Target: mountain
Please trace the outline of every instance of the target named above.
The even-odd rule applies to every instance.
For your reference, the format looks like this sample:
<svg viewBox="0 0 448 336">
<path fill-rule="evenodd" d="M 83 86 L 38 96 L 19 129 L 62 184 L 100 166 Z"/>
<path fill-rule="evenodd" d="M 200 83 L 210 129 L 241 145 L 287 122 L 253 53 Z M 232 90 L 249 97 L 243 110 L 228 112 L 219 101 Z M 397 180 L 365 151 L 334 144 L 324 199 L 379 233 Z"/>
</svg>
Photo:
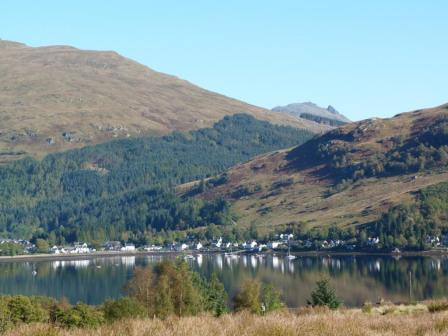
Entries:
<svg viewBox="0 0 448 336">
<path fill-rule="evenodd" d="M 155 71 L 111 51 L 98 51 L 82 50 L 67 46 L 30 47 L 19 43 L 0 40 L 0 161 L 7 161 L 29 155 L 40 157 L 47 153 L 104 142 L 116 138 L 166 134 L 174 130 L 192 130 L 211 126 L 225 116 L 245 112 L 259 119 L 308 129 L 316 133 L 327 129 L 316 123 L 282 114 L 276 114 L 264 109 L 202 89 L 184 80 Z"/>
<path fill-rule="evenodd" d="M 305 102 L 303 103 L 295 103 L 284 106 L 278 106 L 272 109 L 272 111 L 277 112 L 286 113 L 296 117 L 306 119 L 320 123 L 332 126 L 337 126 L 345 124 L 351 121 L 343 115 L 338 112 L 335 108 L 330 105 L 325 109 L 311 102 Z"/>
<path fill-rule="evenodd" d="M 448 196 L 448 188 L 439 184 L 448 181 L 448 104 L 439 107 L 400 114 L 390 119 L 370 119 L 345 125 L 314 138 L 303 144 L 291 149 L 280 150 L 265 154 L 230 169 L 224 174 L 226 183 L 204 189 L 199 197 L 206 200 L 223 197 L 231 202 L 231 208 L 239 218 L 238 223 L 248 228 L 254 222 L 262 232 L 272 231 L 275 226 L 298 225 L 307 230 L 325 230 L 332 226 L 346 229 L 375 228 L 374 233 L 382 232 L 381 218 L 389 223 L 393 216 L 400 217 L 394 212 L 384 219 L 383 215 L 395 207 L 404 204 L 426 204 L 423 200 L 433 187 L 437 192 L 433 206 L 437 206 L 438 211 L 434 218 L 427 218 L 429 210 L 415 211 L 414 231 L 425 232 L 441 231 L 448 216 L 448 212 L 443 205 Z M 394 234 L 401 235 L 402 231 L 397 230 Z"/>
<path fill-rule="evenodd" d="M 258 120 L 246 114 L 238 114 L 231 116 L 226 116 L 212 127 L 193 131 L 176 132 L 160 137 L 145 137 L 115 140 L 100 144 L 48 155 L 41 160 L 30 158 L 14 161 L 0 166 L 0 237 L 29 238 L 33 236 L 48 239 L 51 233 L 51 244 L 67 241 L 118 240 L 125 234 L 139 242 L 151 233 L 170 230 L 184 230 L 212 223 L 227 224 L 230 220 L 227 203 L 220 200 L 205 202 L 189 197 L 180 198 L 175 195 L 173 189 L 176 185 L 216 175 L 237 164 L 246 161 L 259 154 L 305 142 L 314 135 L 309 131 Z"/>
</svg>

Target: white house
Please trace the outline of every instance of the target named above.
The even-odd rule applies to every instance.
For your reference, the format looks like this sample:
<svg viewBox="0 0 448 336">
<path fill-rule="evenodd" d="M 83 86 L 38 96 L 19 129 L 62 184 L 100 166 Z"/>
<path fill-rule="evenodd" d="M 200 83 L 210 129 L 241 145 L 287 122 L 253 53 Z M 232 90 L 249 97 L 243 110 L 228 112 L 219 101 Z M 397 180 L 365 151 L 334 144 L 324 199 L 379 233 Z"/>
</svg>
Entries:
<svg viewBox="0 0 448 336">
<path fill-rule="evenodd" d="M 174 249 L 177 251 L 183 251 L 187 249 L 188 249 L 189 246 L 187 244 L 183 243 L 181 244 L 176 244 L 174 245 Z"/>
<path fill-rule="evenodd" d="M 135 245 L 133 244 L 124 244 L 126 245 L 122 247 L 121 250 L 122 251 L 128 252 L 135 251 L 136 249 Z"/>
<path fill-rule="evenodd" d="M 78 242 L 74 244 L 74 248 L 69 252 L 72 254 L 80 254 L 87 253 L 91 252 L 87 244 L 86 243 L 82 243 Z"/>
<path fill-rule="evenodd" d="M 50 249 L 51 253 L 56 254 L 64 254 L 68 252 L 62 247 L 61 247 L 54 246 Z"/>
<path fill-rule="evenodd" d="M 251 250 L 255 249 L 256 245 L 257 247 L 257 242 L 254 240 L 252 241 L 248 243 L 249 242 L 244 242 L 242 245 L 243 248 L 247 250 Z"/>
<path fill-rule="evenodd" d="M 153 245 L 149 246 L 145 246 L 144 249 L 144 250 L 148 252 L 151 251 L 158 251 L 162 250 L 162 247 L 160 246 Z"/>
<path fill-rule="evenodd" d="M 283 243 L 276 241 L 271 241 L 267 243 L 267 247 L 270 249 L 276 249 Z"/>
<path fill-rule="evenodd" d="M 292 234 L 288 234 L 284 233 L 286 234 L 280 234 L 279 239 L 280 237 L 280 239 L 285 241 L 290 240 L 294 238 L 294 235 Z"/>
<path fill-rule="evenodd" d="M 217 248 L 221 248 L 222 244 L 223 240 L 222 242 L 222 238 L 221 236 L 218 240 L 213 243 L 213 247 L 214 246 Z"/>
<path fill-rule="evenodd" d="M 201 242 L 199 242 L 195 244 L 195 248 L 196 250 L 200 250 L 204 247 L 203 246 Z"/>
</svg>

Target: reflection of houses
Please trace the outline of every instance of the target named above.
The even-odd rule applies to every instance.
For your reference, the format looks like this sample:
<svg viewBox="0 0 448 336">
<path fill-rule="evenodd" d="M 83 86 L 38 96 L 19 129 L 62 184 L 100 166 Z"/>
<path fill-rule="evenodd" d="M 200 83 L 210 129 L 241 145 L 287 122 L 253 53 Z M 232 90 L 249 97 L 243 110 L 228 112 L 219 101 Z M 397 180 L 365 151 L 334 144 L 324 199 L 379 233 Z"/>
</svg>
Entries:
<svg viewBox="0 0 448 336">
<path fill-rule="evenodd" d="M 135 264 L 135 258 L 136 260 L 135 256 L 125 256 L 121 258 L 121 263 L 126 266 L 134 266 Z"/>
</svg>

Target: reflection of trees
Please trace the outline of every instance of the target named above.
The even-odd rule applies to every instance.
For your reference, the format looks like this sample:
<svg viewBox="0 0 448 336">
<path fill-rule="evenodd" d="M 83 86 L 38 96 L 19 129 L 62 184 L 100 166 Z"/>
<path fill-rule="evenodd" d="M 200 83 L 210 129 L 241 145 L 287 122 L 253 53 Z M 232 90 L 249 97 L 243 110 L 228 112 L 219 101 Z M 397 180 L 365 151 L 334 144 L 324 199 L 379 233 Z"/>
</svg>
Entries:
<svg viewBox="0 0 448 336">
<path fill-rule="evenodd" d="M 249 261 L 245 263 L 242 255 L 234 264 L 224 263 L 224 268 L 220 273 L 220 277 L 229 293 L 234 293 L 239 284 L 247 277 L 256 277 L 265 282 L 272 283 L 281 288 L 288 305 L 295 306 L 305 303 L 316 283 L 322 276 L 330 277 L 332 284 L 343 299 L 346 305 L 361 305 L 367 300 L 375 302 L 380 297 L 397 302 L 409 300 L 409 270 L 412 274 L 413 298 L 418 300 L 427 298 L 444 296 L 448 294 L 447 284 L 448 262 L 441 258 L 417 257 L 408 257 L 396 260 L 388 256 L 381 256 L 305 257 L 300 257 L 291 264 L 283 258 L 268 257 L 259 259 L 255 268 Z M 208 256 L 199 270 L 202 274 L 211 274 L 216 268 L 213 257 Z"/>
<path fill-rule="evenodd" d="M 236 258 L 222 256 L 222 270 L 218 265 L 216 255 L 203 255 L 201 265 L 195 260 L 189 260 L 190 265 L 208 278 L 213 272 L 217 273 L 231 297 L 244 279 L 248 277 L 257 278 L 264 282 L 273 284 L 282 290 L 286 301 L 291 306 L 305 304 L 317 280 L 324 276 L 329 277 L 331 282 L 346 305 L 361 305 L 365 300 L 375 301 L 380 297 L 395 301 L 407 301 L 409 297 L 409 271 L 412 275 L 413 298 L 417 300 L 448 295 L 448 257 L 403 257 L 399 260 L 386 256 L 366 256 L 300 257 L 291 262 L 282 257 L 267 256 L 260 258 L 253 256 L 240 256 Z M 31 295 L 46 295 L 56 297 L 66 296 L 71 302 L 82 301 L 88 303 L 100 303 L 107 297 L 115 298 L 123 295 L 123 286 L 131 276 L 135 265 L 150 265 L 160 261 L 158 257 L 138 257 L 134 260 L 118 257 L 61 263 L 51 262 L 34 262 L 0 263 L 0 293 L 19 293 Z M 31 273 L 34 268 L 38 271 L 35 277 Z"/>
</svg>

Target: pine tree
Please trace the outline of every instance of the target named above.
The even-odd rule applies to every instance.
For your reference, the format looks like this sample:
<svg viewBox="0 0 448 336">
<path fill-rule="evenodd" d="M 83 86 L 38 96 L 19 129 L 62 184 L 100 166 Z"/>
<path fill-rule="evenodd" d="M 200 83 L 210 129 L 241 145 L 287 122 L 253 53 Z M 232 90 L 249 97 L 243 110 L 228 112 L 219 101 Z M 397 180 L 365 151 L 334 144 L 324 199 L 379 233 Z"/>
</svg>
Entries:
<svg viewBox="0 0 448 336">
<path fill-rule="evenodd" d="M 311 300 L 308 301 L 308 304 L 315 306 L 327 306 L 331 309 L 336 309 L 342 304 L 340 300 L 336 297 L 335 291 L 329 284 L 328 279 L 322 279 L 317 281 L 315 290 L 311 294 Z"/>
<path fill-rule="evenodd" d="M 213 273 L 210 279 L 208 291 L 208 310 L 212 311 L 216 316 L 220 316 L 228 311 L 227 304 L 226 305 L 227 299 L 227 294 L 225 290 L 224 285 L 220 281 L 216 273 Z"/>
</svg>

